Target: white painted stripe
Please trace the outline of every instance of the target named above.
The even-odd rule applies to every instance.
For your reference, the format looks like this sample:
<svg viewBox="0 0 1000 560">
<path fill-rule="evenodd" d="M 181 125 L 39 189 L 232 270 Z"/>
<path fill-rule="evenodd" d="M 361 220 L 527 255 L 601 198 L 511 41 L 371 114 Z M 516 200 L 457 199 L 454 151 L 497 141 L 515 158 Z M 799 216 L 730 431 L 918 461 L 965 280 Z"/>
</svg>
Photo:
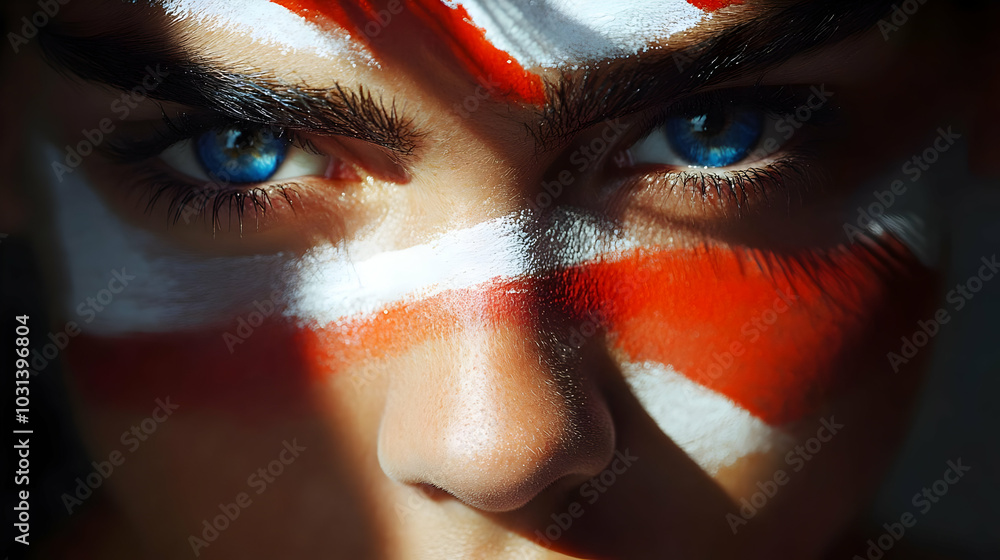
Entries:
<svg viewBox="0 0 1000 560">
<path fill-rule="evenodd" d="M 648 48 L 652 41 L 665 38 L 695 26 L 709 16 L 684 0 L 647 0 L 625 1 L 599 0 L 447 0 L 446 4 L 464 7 L 475 25 L 485 30 L 487 39 L 496 47 L 510 54 L 524 67 L 550 67 L 575 66 L 597 60 L 638 54 Z"/>
<path fill-rule="evenodd" d="M 514 213 L 465 228 L 454 229 L 428 242 L 399 250 L 381 251 L 375 238 L 356 239 L 345 246 L 320 245 L 301 255 L 286 253 L 237 257 L 209 257 L 176 247 L 158 235 L 126 224 L 106 206 L 80 170 L 65 175 L 63 183 L 56 180 L 48 163 L 62 160 L 62 151 L 50 145 L 39 150 L 41 179 L 51 183 L 58 235 L 66 255 L 67 317 L 75 318 L 79 304 L 105 288 L 114 271 L 122 269 L 140 278 L 84 327 L 88 331 L 106 333 L 165 332 L 197 328 L 226 321 L 276 290 L 282 294 L 286 314 L 302 323 L 325 325 L 395 304 L 458 289 L 472 288 L 489 282 L 514 280 L 596 260 L 614 261 L 639 245 L 632 239 L 623 237 L 614 227 L 585 212 L 564 207 L 541 220 L 530 212 Z M 929 254 L 926 244 L 936 236 L 919 236 L 917 216 L 903 210 L 903 200 L 884 223 L 918 255 Z"/>
<path fill-rule="evenodd" d="M 774 447 L 783 447 L 795 441 L 791 436 L 766 424 L 728 398 L 701 385 L 676 372 L 671 366 L 652 362 L 622 364 L 623 373 L 634 394 L 661 429 L 703 469 L 712 475 L 750 453 L 766 453 Z"/>
<path fill-rule="evenodd" d="M 304 324 L 326 325 L 391 305 L 453 290 L 476 287 L 491 282 L 512 280 L 600 258 L 615 258 L 636 245 L 593 217 L 574 210 L 559 210 L 540 223 L 530 212 L 514 213 L 469 227 L 452 230 L 428 242 L 393 251 L 379 251 L 377 242 L 367 237 L 342 246 L 320 245 L 301 255 L 289 253 L 233 257 L 209 257 L 179 248 L 160 236 L 123 222 L 105 203 L 79 169 L 57 181 L 48 164 L 63 159 L 62 151 L 48 144 L 38 150 L 40 179 L 50 185 L 58 237 L 65 255 L 68 319 L 78 318 L 77 305 L 106 288 L 114 270 L 138 277 L 83 329 L 102 334 L 181 331 L 231 321 L 234 316 L 275 291 L 281 292 L 286 314 Z"/>
<path fill-rule="evenodd" d="M 362 259 L 364 242 L 353 243 L 347 247 L 320 246 L 311 250 L 293 266 L 295 282 L 286 314 L 321 325 L 330 324 L 349 316 L 377 311 L 390 304 L 429 297 L 450 290 L 466 289 L 492 282 L 513 280 L 568 266 L 586 263 L 600 257 L 617 259 L 626 250 L 635 246 L 635 242 L 612 233 L 594 218 L 574 210 L 561 210 L 546 219 L 545 223 L 539 225 L 529 212 L 514 213 L 470 227 L 450 231 L 427 243 L 400 250 L 380 252 Z M 536 237 L 528 231 L 539 231 Z"/>
<path fill-rule="evenodd" d="M 169 16 L 195 22 L 206 29 L 239 33 L 260 44 L 276 46 L 284 49 L 283 54 L 292 51 L 304 51 L 332 59 L 343 59 L 346 55 L 356 62 L 373 62 L 371 56 L 362 49 L 346 30 L 330 31 L 322 29 L 287 9 L 268 0 L 152 0 L 154 4 L 159 4 Z"/>
<path fill-rule="evenodd" d="M 472 227 L 449 232 L 428 243 L 394 251 L 381 252 L 363 260 L 352 262 L 350 255 L 357 254 L 355 249 L 330 246 L 323 246 L 309 251 L 303 259 L 294 265 L 295 274 L 294 295 L 287 311 L 289 315 L 328 324 L 350 315 L 373 312 L 389 304 L 407 299 L 425 298 L 449 290 L 466 288 L 486 283 L 494 279 L 515 278 L 525 275 L 531 267 L 527 253 L 528 242 L 523 231 L 523 221 L 512 216 L 487 221 Z"/>
<path fill-rule="evenodd" d="M 233 317 L 231 310 L 252 305 L 253 301 L 269 294 L 287 259 L 281 255 L 208 258 L 173 247 L 152 233 L 126 224 L 99 197 L 80 169 L 64 175 L 62 183 L 56 179 L 49 166 L 50 162 L 63 160 L 64 154 L 53 145 L 38 150 L 40 179 L 50 186 L 57 237 L 64 255 L 66 297 L 65 310 L 66 319 L 76 321 L 86 332 L 106 334 L 137 332 L 166 332 L 194 328 Z M 115 270 L 135 277 L 107 306 L 99 305 L 101 311 L 79 313 L 78 306 L 106 290 Z"/>
</svg>

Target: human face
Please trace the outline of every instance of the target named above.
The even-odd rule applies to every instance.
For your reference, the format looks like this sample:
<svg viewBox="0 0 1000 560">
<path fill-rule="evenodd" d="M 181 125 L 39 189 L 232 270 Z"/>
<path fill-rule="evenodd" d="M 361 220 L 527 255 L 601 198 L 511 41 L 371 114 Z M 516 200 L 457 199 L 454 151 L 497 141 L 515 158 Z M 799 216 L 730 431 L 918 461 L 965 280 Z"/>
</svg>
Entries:
<svg viewBox="0 0 1000 560">
<path fill-rule="evenodd" d="M 897 439 L 923 356 L 899 364 L 885 357 L 925 314 L 938 275 L 933 206 L 923 192 L 890 205 L 882 217 L 858 219 L 870 193 L 907 177 L 880 176 L 911 149 L 912 130 L 933 130 L 937 112 L 884 114 L 881 104 L 918 80 L 897 64 L 900 55 L 873 26 L 885 9 L 869 2 L 644 2 L 624 4 L 264 1 L 233 3 L 187 0 L 132 4 L 83 0 L 65 6 L 40 39 L 54 68 L 33 66 L 40 84 L 26 168 L 43 188 L 33 195 L 39 243 L 48 265 L 56 327 L 72 338 L 63 352 L 84 440 L 94 458 L 125 457 L 106 483 L 113 519 L 131 529 L 125 547 L 164 557 L 651 557 L 670 550 L 680 557 L 818 557 L 863 503 Z M 747 515 L 743 503 L 762 492 L 767 500 Z M 954 136 L 943 128 L 935 146 L 947 151 Z M 883 136 L 861 134 L 877 124 Z"/>
</svg>

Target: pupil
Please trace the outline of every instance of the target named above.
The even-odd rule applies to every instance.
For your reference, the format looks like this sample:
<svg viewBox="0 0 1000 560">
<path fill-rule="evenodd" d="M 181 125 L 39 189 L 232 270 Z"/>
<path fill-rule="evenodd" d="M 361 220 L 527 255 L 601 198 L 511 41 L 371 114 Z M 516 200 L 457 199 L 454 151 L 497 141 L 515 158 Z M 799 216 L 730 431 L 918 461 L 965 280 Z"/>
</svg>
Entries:
<svg viewBox="0 0 1000 560">
<path fill-rule="evenodd" d="M 229 154 L 233 157 L 238 156 L 240 152 L 256 150 L 266 145 L 273 140 L 269 131 L 261 131 L 254 134 L 248 134 L 240 130 L 230 130 L 226 132 L 225 144 L 227 150 L 233 151 Z"/>
<path fill-rule="evenodd" d="M 691 126 L 693 131 L 701 136 L 710 138 L 719 134 L 728 126 L 729 122 L 728 114 L 721 110 L 713 110 L 713 111 L 694 117 L 690 119 Z"/>
<path fill-rule="evenodd" d="M 679 157 L 693 166 L 714 167 L 723 167 L 734 164 L 744 158 L 755 145 L 763 132 L 764 116 L 760 110 L 729 105 L 715 105 L 669 120 L 664 129 L 669 142 Z"/>
<path fill-rule="evenodd" d="M 252 183 L 264 181 L 271 177 L 282 163 L 288 149 L 288 143 L 285 139 L 277 137 L 270 131 L 248 131 L 232 128 L 224 130 L 208 132 L 199 138 L 197 144 L 198 155 L 203 167 L 210 176 L 223 176 L 236 183 Z"/>
</svg>

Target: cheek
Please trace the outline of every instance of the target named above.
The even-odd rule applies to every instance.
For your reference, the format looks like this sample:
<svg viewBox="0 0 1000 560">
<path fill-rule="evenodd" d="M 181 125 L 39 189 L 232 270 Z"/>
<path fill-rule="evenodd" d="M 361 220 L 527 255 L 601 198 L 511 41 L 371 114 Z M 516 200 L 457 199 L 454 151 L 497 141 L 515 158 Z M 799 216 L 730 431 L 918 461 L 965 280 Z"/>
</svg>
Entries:
<svg viewBox="0 0 1000 560">
<path fill-rule="evenodd" d="M 248 311 L 220 327 L 173 333 L 162 332 L 107 336 L 81 335 L 66 352 L 67 361 L 83 394 L 89 401 L 127 408 L 144 408 L 156 398 L 168 395 L 189 407 L 237 414 L 242 418 L 274 419 L 279 416 L 315 413 L 314 403 L 329 386 L 330 375 L 349 376 L 348 385 L 361 389 L 386 372 L 376 372 L 370 368 L 382 358 L 398 355 L 425 341 L 447 339 L 474 325 L 481 328 L 517 320 L 521 325 L 537 324 L 523 304 L 502 295 L 515 289 L 507 284 L 491 289 L 454 290 L 429 298 L 386 306 L 373 313 L 356 314 L 324 325 L 283 316 L 284 309 L 268 300 L 260 308 Z"/>
<path fill-rule="evenodd" d="M 230 327 L 173 333 L 143 333 L 114 336 L 81 335 L 66 351 L 67 362 L 84 397 L 92 402 L 123 408 L 146 409 L 154 399 L 169 396 L 189 409 L 210 409 L 239 414 L 243 418 L 273 418 L 279 416 L 304 414 L 309 411 L 312 385 L 308 376 L 308 357 L 302 350 L 308 337 L 285 321 L 271 318 L 250 326 L 243 316 Z"/>
<path fill-rule="evenodd" d="M 922 318 L 936 282 L 935 274 L 912 259 L 900 259 L 901 247 L 871 250 L 857 244 L 830 253 L 783 256 L 759 251 L 714 249 L 674 252 L 640 252 L 615 262 L 593 265 L 573 272 L 582 291 L 567 298 L 604 317 L 614 347 L 625 363 L 665 366 L 670 372 L 661 385 L 676 384 L 678 376 L 728 399 L 769 426 L 782 426 L 801 419 L 832 398 L 862 385 L 866 378 L 893 372 L 885 357 L 902 334 Z M 656 382 L 641 382 L 647 394 L 660 388 Z"/>
<path fill-rule="evenodd" d="M 383 356 L 397 355 L 418 342 L 455 335 L 462 323 L 486 325 L 514 321 L 526 328 L 541 328 L 537 309 L 559 309 L 561 314 L 583 318 L 581 342 L 599 328 L 607 332 L 612 349 L 630 378 L 639 378 L 645 405 L 654 408 L 688 393 L 731 402 L 754 420 L 776 427 L 798 420 L 838 393 L 857 385 L 865 376 L 890 370 L 884 356 L 901 333 L 923 315 L 914 301 L 923 301 L 933 286 L 933 275 L 912 262 L 904 266 L 883 264 L 878 257 L 859 247 L 834 256 L 791 258 L 716 250 L 692 252 L 637 252 L 613 262 L 584 265 L 547 277 L 452 290 L 432 297 L 386 305 L 374 313 L 363 313 L 322 324 L 292 320 L 271 298 L 218 327 L 188 332 L 84 336 L 66 352 L 71 366 L 90 397 L 128 402 L 170 391 L 184 393 L 189 402 L 258 412 L 292 406 L 326 377 Z"/>
</svg>

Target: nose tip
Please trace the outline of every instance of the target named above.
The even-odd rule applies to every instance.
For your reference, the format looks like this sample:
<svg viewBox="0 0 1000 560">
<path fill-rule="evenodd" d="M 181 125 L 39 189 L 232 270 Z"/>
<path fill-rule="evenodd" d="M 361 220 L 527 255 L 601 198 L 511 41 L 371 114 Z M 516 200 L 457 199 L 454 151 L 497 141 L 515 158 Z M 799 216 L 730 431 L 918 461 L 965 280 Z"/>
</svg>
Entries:
<svg viewBox="0 0 1000 560">
<path fill-rule="evenodd" d="M 574 371 L 554 371 L 524 331 L 511 327 L 486 333 L 465 331 L 448 342 L 436 343 L 421 368 L 398 375 L 391 384 L 379 433 L 378 457 L 385 474 L 401 483 L 435 486 L 472 507 L 493 513 L 521 508 L 550 485 L 563 478 L 595 476 L 610 461 L 614 443 L 614 431 L 609 412 L 601 397 Z"/>
<path fill-rule="evenodd" d="M 573 404 L 560 401 L 560 395 L 549 398 L 543 394 L 546 390 L 536 386 L 535 392 L 521 391 L 497 398 L 515 399 L 519 401 L 489 417 L 480 411 L 470 414 L 461 422 L 451 426 L 441 451 L 443 462 L 430 476 L 430 481 L 471 506 L 487 511 L 507 511 L 519 508 L 557 480 L 575 475 L 586 476 L 598 473 L 609 460 L 613 445 L 610 425 L 598 411 L 586 406 L 581 410 L 570 410 Z"/>
</svg>

